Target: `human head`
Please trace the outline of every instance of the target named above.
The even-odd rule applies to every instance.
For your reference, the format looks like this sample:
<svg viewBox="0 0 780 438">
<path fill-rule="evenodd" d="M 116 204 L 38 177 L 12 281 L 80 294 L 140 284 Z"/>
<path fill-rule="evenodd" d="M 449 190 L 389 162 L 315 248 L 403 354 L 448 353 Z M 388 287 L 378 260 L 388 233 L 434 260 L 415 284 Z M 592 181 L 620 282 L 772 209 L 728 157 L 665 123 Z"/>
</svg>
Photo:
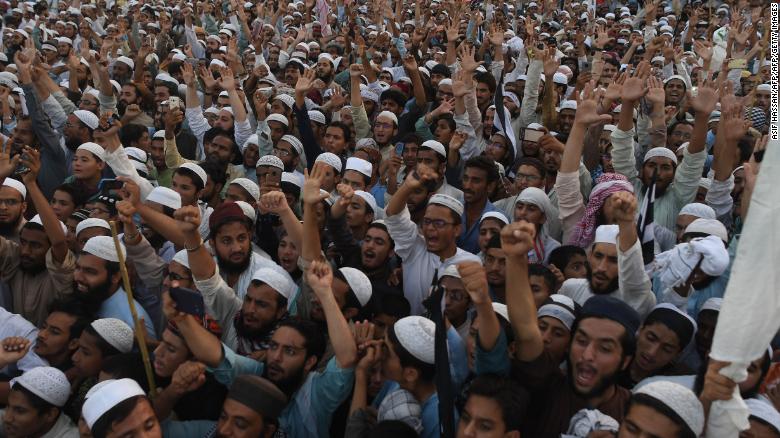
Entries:
<svg viewBox="0 0 780 438">
<path fill-rule="evenodd" d="M 550 353 L 555 363 L 562 363 L 567 356 L 571 342 L 572 333 L 572 329 L 581 309 L 579 305 L 568 297 L 557 294 L 553 294 L 537 309 L 537 317 L 539 329 L 541 333 L 545 349 Z"/>
<path fill-rule="evenodd" d="M 95 438 L 110 438 L 128 436 L 158 438 L 162 436 L 160 426 L 151 404 L 141 387 L 134 380 L 127 378 L 116 380 L 110 380 L 88 396 L 82 408 L 82 415 Z"/>
<path fill-rule="evenodd" d="M 490 438 L 494 437 L 513 438 L 519 438 L 521 427 L 524 423 L 526 411 L 530 402 L 530 395 L 514 381 L 491 374 L 484 374 L 473 380 L 469 387 L 467 399 L 459 420 L 457 434 L 457 438 Z"/>
<path fill-rule="evenodd" d="M 429 199 L 428 204 L 425 210 L 422 227 L 422 232 L 426 242 L 427 251 L 434 253 L 447 253 L 451 251 L 455 245 L 456 238 L 460 235 L 461 229 L 461 218 L 463 207 L 459 201 L 447 195 L 436 194 Z"/>
<path fill-rule="evenodd" d="M 476 203 L 478 205 L 486 200 L 489 194 L 493 192 L 499 176 L 495 162 L 484 156 L 476 156 L 467 160 L 464 166 L 464 170 L 462 179 L 463 187 L 463 195 L 466 204 Z"/>
<path fill-rule="evenodd" d="M 361 262 L 363 268 L 369 270 L 376 269 L 386 264 L 395 255 L 394 250 L 394 242 L 390 236 L 386 226 L 383 221 L 374 221 L 369 226 L 361 246 Z"/>
<path fill-rule="evenodd" d="M 288 403 L 288 397 L 271 382 L 259 376 L 245 375 L 239 375 L 231 386 L 223 405 L 221 414 L 216 429 L 217 437 L 255 437 L 270 438 L 276 432 L 278 425 L 278 418 L 283 408 Z"/>
<path fill-rule="evenodd" d="M 591 290 L 596 294 L 608 294 L 617 289 L 618 285 L 618 272 L 617 241 L 618 225 L 603 225 L 597 228 L 595 239 L 588 255 L 588 268 L 587 276 Z"/>
<path fill-rule="evenodd" d="M 0 235 L 8 236 L 16 233 L 20 222 L 27 208 L 27 204 L 25 200 L 27 190 L 23 184 L 19 181 L 11 178 L 6 178 L 0 188 Z"/>
<path fill-rule="evenodd" d="M 618 438 L 628 438 L 644 436 L 652 436 L 662 438 L 696 438 L 703 432 L 705 418 L 703 407 L 694 393 L 688 389 L 676 383 L 665 381 L 654 381 L 636 389 L 629 402 L 625 417 L 620 427 L 618 434 Z"/>
<path fill-rule="evenodd" d="M 85 328 L 92 320 L 92 315 L 88 313 L 82 301 L 77 298 L 68 298 L 60 300 L 54 300 L 48 308 L 49 313 L 39 329 L 33 351 L 40 357 L 46 360 L 53 366 L 60 366 L 68 360 L 78 347 L 81 334 Z"/>
<path fill-rule="evenodd" d="M 673 151 L 665 147 L 656 147 L 649 150 L 645 155 L 641 173 L 641 177 L 642 183 L 646 186 L 650 185 L 654 174 L 656 174 L 655 191 L 656 189 L 656 197 L 662 196 L 673 181 L 677 165 L 677 157 Z"/>
<path fill-rule="evenodd" d="M 5 436 L 14 438 L 32 436 L 41 436 L 47 434 L 56 423 L 63 407 L 67 401 L 70 391 L 70 386 L 66 377 L 63 372 L 55 368 L 46 366 L 33 368 L 27 371 L 19 377 L 11 380 L 7 403 L 3 423 Z"/>
<path fill-rule="evenodd" d="M 696 323 L 692 318 L 672 305 L 665 303 L 656 306 L 647 316 L 637 336 L 637 345 L 635 357 L 631 367 L 639 374 L 650 376 L 662 370 L 676 360 L 693 338 L 696 330 Z"/>
<path fill-rule="evenodd" d="M 401 388 L 411 391 L 420 383 L 432 383 L 435 375 L 434 354 L 434 342 L 435 324 L 431 320 L 418 316 L 409 316 L 399 320 L 386 332 L 384 342 L 387 349 L 383 359 L 383 372 L 386 377 L 399 383 Z"/>
<path fill-rule="evenodd" d="M 289 395 L 293 393 L 303 381 L 307 375 L 319 361 L 325 351 L 326 343 L 325 338 L 319 325 L 313 321 L 296 319 L 288 319 L 280 323 L 278 328 L 274 332 L 270 341 L 268 351 L 266 355 L 264 376 L 275 384 L 284 392 Z"/>
<path fill-rule="evenodd" d="M 222 271 L 239 274 L 249 267 L 252 251 L 251 242 L 253 229 L 251 220 L 244 213 L 240 206 L 234 202 L 226 202 L 217 207 L 209 217 L 209 241 Z"/>
<path fill-rule="evenodd" d="M 571 245 L 563 245 L 551 251 L 548 260 L 549 264 L 554 266 L 563 274 L 565 279 L 576 278 L 586 278 L 587 274 L 587 256 L 585 250 L 579 246 Z"/>
</svg>

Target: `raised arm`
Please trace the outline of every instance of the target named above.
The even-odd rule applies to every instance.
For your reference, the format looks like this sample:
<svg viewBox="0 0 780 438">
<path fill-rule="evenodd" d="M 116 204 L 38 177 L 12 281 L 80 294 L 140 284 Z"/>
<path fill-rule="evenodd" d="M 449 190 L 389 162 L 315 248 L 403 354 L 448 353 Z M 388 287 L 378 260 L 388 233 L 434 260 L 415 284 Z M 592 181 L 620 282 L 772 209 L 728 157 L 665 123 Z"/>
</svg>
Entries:
<svg viewBox="0 0 780 438">
<path fill-rule="evenodd" d="M 67 256 L 69 250 L 67 245 L 65 233 L 62 229 L 61 223 L 52 209 L 48 200 L 40 189 L 37 183 L 37 178 L 41 168 L 40 152 L 26 145 L 22 157 L 21 163 L 30 169 L 28 172 L 23 175 L 23 181 L 27 189 L 27 193 L 40 216 L 43 227 L 51 244 L 51 251 L 53 260 L 58 264 L 62 264 Z"/>
<path fill-rule="evenodd" d="M 227 91 L 231 107 L 233 111 L 234 117 L 236 123 L 243 123 L 247 118 L 247 114 L 245 106 L 236 89 L 236 80 L 232 69 L 228 67 L 220 67 L 220 76 L 218 83 L 223 90 Z"/>
<path fill-rule="evenodd" d="M 195 280 L 207 280 L 213 277 L 216 271 L 216 263 L 211 255 L 204 245 L 199 231 L 202 219 L 200 213 L 200 209 L 195 206 L 184 206 L 174 212 L 174 217 L 181 232 L 184 238 L 183 245 L 187 252 L 188 260 L 191 272 Z"/>
<path fill-rule="evenodd" d="M 301 255 L 304 260 L 309 262 L 321 259 L 322 250 L 316 213 L 317 204 L 321 202 L 329 196 L 320 192 L 321 183 L 325 170 L 323 163 L 315 163 L 311 173 L 305 172 L 305 179 L 302 196 L 303 204 L 303 238 Z"/>
<path fill-rule="evenodd" d="M 528 261 L 527 254 L 533 247 L 536 232 L 534 225 L 523 221 L 511 223 L 502 229 L 501 234 L 502 248 L 507 255 L 506 274 L 506 302 L 509 315 L 518 345 L 516 352 L 516 358 L 521 361 L 528 362 L 535 360 L 543 353 L 544 346 L 542 336 L 538 326 L 536 307 L 528 280 Z"/>
<path fill-rule="evenodd" d="M 354 367 L 357 357 L 357 349 L 348 324 L 335 298 L 332 288 L 333 273 L 329 264 L 322 260 L 314 260 L 306 272 L 307 281 L 320 303 L 327 323 L 327 332 L 330 338 L 337 364 L 341 369 Z"/>
<path fill-rule="evenodd" d="M 473 305 L 477 313 L 477 324 L 478 340 L 480 347 L 484 350 L 488 351 L 492 350 L 496 343 L 501 331 L 499 321 L 493 309 L 492 302 L 490 298 L 485 270 L 481 263 L 477 262 L 465 262 L 458 265 L 458 270 L 466 290 L 470 297 Z"/>
</svg>

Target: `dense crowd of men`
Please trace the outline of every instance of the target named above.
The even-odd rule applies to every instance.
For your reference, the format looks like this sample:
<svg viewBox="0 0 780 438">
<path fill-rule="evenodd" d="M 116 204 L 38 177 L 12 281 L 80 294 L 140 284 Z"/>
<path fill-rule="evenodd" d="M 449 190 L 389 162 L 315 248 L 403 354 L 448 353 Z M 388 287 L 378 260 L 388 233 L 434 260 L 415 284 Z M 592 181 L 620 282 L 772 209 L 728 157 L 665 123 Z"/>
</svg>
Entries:
<svg viewBox="0 0 780 438">
<path fill-rule="evenodd" d="M 780 438 L 779 313 L 764 316 L 778 322 L 770 334 L 717 321 L 739 303 L 734 295 L 766 292 L 736 277 L 746 264 L 775 280 L 776 259 L 749 261 L 753 251 L 739 242 L 748 233 L 766 233 L 766 246 L 776 245 L 777 217 L 764 213 L 780 180 L 780 150 L 768 137 L 772 122 L 772 27 L 769 2 L 758 0 L 545 0 L 513 2 L 502 0 L 297 0 L 291 1 L 3 0 L 0 68 L 0 437 L 107 437 L 521 437 L 725 437 L 719 408 L 735 402 L 745 415 L 731 417 L 742 438 Z M 723 344 L 758 343 L 759 358 L 710 354 Z M 762 232 L 751 214 L 773 222 Z M 755 309 L 741 309 L 748 323 Z"/>
</svg>

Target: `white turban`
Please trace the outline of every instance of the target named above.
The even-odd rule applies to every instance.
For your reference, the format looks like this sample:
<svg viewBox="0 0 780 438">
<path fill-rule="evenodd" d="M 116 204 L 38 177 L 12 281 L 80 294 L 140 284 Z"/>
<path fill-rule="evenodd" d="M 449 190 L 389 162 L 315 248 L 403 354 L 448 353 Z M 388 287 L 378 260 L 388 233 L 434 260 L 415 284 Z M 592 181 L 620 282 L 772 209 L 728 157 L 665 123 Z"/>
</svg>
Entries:
<svg viewBox="0 0 780 438">
<path fill-rule="evenodd" d="M 656 272 L 659 272 L 659 277 L 664 287 L 669 288 L 675 287 L 685 283 L 701 260 L 699 267 L 708 276 L 719 276 L 723 274 L 729 265 L 729 254 L 721 239 L 716 236 L 708 236 L 703 238 L 695 238 L 689 242 L 676 245 L 675 248 L 657 255 L 655 259 L 656 263 Z"/>
</svg>

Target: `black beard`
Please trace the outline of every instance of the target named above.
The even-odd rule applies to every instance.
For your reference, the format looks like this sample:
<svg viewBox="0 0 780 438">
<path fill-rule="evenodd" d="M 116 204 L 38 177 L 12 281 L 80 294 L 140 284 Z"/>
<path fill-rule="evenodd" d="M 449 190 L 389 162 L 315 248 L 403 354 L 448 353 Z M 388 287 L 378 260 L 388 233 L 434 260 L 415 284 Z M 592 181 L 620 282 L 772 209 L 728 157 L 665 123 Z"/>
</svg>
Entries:
<svg viewBox="0 0 780 438">
<path fill-rule="evenodd" d="M 304 368 L 302 367 L 296 372 L 288 377 L 280 380 L 275 381 L 270 379 L 267 374 L 268 372 L 268 364 L 266 363 L 264 368 L 263 377 L 264 377 L 270 380 L 283 392 L 287 395 L 290 396 L 300 387 L 303 382 L 304 376 Z"/>
<path fill-rule="evenodd" d="M 574 367 L 571 362 L 572 361 L 566 360 L 568 383 L 573 392 L 579 396 L 587 399 L 599 396 L 616 384 L 620 371 L 616 371 L 609 375 L 604 376 L 593 389 L 585 393 L 580 392 L 576 387 L 574 383 Z"/>
<path fill-rule="evenodd" d="M 67 138 L 66 136 L 65 141 L 65 143 L 67 148 L 72 151 L 76 151 L 77 148 L 83 143 L 81 140 L 72 138 Z"/>
<path fill-rule="evenodd" d="M 111 282 L 107 279 L 104 283 L 95 287 L 89 288 L 87 292 L 81 294 L 84 299 L 83 301 L 88 309 L 90 313 L 96 313 L 102 304 L 111 294 L 110 290 L 111 288 Z M 78 291 L 77 283 L 74 280 L 73 287 L 73 291 Z"/>
<path fill-rule="evenodd" d="M 11 222 L 0 222 L 0 236 L 11 236 L 15 234 L 20 221 L 22 217 L 20 213 L 20 215 L 15 221 Z"/>
<path fill-rule="evenodd" d="M 20 263 L 19 267 L 24 273 L 32 276 L 36 275 L 41 272 L 45 271 L 47 268 L 45 264 L 37 264 L 27 265 Z"/>
<path fill-rule="evenodd" d="M 269 329 L 273 327 L 273 323 L 269 327 L 264 327 L 257 329 L 250 328 L 245 325 L 243 321 L 242 311 L 240 311 L 234 321 L 234 326 L 239 337 L 253 341 L 261 341 L 270 331 Z"/>
<path fill-rule="evenodd" d="M 609 294 L 613 292 L 619 288 L 619 278 L 615 278 L 608 284 L 606 288 L 600 289 L 595 288 L 593 284 L 592 274 L 592 270 L 588 265 L 587 270 L 587 279 L 592 292 L 596 295 L 605 295 Z"/>
<path fill-rule="evenodd" d="M 218 265 L 221 271 L 223 271 L 228 274 L 239 274 L 243 272 L 248 268 L 251 263 L 251 248 L 250 253 L 242 262 L 235 263 L 228 260 L 223 259 L 218 253 L 217 255 Z"/>
</svg>

